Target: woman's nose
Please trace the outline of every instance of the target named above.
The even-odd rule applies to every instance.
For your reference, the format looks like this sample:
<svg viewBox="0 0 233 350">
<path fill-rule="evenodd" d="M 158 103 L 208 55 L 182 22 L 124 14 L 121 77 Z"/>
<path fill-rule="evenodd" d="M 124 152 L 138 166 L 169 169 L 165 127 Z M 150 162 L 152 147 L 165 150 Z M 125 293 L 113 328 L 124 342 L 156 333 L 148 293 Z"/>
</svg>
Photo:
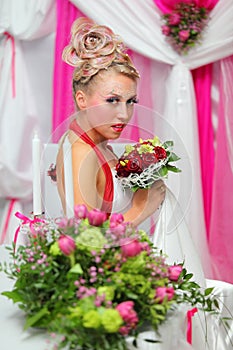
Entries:
<svg viewBox="0 0 233 350">
<path fill-rule="evenodd" d="M 124 102 L 120 102 L 122 103 L 119 103 L 118 107 L 117 116 L 120 120 L 127 120 L 129 119 L 129 115 L 126 103 Z"/>
</svg>

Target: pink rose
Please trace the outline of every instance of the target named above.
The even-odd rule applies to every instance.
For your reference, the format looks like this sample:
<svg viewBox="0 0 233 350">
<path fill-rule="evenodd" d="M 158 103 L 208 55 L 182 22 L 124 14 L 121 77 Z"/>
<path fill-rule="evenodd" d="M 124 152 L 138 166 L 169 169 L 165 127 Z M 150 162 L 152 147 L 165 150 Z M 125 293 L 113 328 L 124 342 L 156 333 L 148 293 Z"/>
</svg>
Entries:
<svg viewBox="0 0 233 350">
<path fill-rule="evenodd" d="M 81 219 L 85 219 L 87 216 L 87 208 L 84 204 L 82 205 L 76 205 L 74 208 L 74 213 L 75 217 Z"/>
<path fill-rule="evenodd" d="M 125 257 L 132 257 L 137 255 L 142 251 L 142 247 L 140 242 L 136 239 L 132 240 L 131 238 L 124 238 L 126 239 L 122 239 L 120 242 L 122 252 Z"/>
<path fill-rule="evenodd" d="M 151 248 L 149 244 L 147 243 L 149 242 L 142 242 L 140 243 L 142 250 L 149 252 L 151 251 Z"/>
<path fill-rule="evenodd" d="M 97 226 L 101 226 L 107 219 L 107 215 L 106 213 L 101 211 L 98 209 L 92 209 L 87 215 L 88 220 L 90 224 L 90 225 Z"/>
<path fill-rule="evenodd" d="M 172 300 L 174 295 L 174 291 L 173 287 L 158 287 L 156 290 L 156 296 L 155 296 L 159 301 L 161 304 L 165 298 L 169 301 L 170 300 Z"/>
<path fill-rule="evenodd" d="M 124 223 L 122 224 L 114 225 L 110 225 L 111 231 L 115 236 L 119 237 L 124 235 L 126 229 L 126 225 Z"/>
<path fill-rule="evenodd" d="M 124 335 L 128 335 L 130 331 L 130 327 L 126 326 L 122 326 L 119 330 L 120 334 Z"/>
<path fill-rule="evenodd" d="M 115 226 L 117 224 L 119 224 L 123 222 L 124 220 L 124 216 L 120 213 L 112 213 L 111 217 L 110 218 L 110 228 L 112 224 L 112 226 Z"/>
<path fill-rule="evenodd" d="M 69 219 L 67 218 L 61 218 L 63 219 L 59 219 L 58 223 L 58 227 L 61 228 L 66 228 L 68 225 Z"/>
<path fill-rule="evenodd" d="M 137 314 L 133 308 L 134 306 L 134 302 L 132 301 L 126 301 L 117 305 L 116 310 L 118 310 L 119 313 L 122 318 L 126 324 L 131 325 L 131 327 L 137 324 L 138 320 L 138 318 Z"/>
<path fill-rule="evenodd" d="M 73 238 L 67 235 L 62 235 L 58 240 L 58 244 L 60 249 L 63 253 L 64 254 L 68 256 L 72 253 L 73 253 L 76 247 L 75 242 Z"/>
<path fill-rule="evenodd" d="M 181 273 L 182 269 L 183 269 L 181 265 L 172 265 L 174 266 L 170 266 L 169 269 L 169 279 L 172 281 L 177 281 Z"/>
<path fill-rule="evenodd" d="M 166 25 L 164 25 L 160 28 L 162 28 L 162 34 L 165 34 L 163 35 L 168 36 L 169 35 L 171 30 L 170 31 L 170 27 Z"/>
<path fill-rule="evenodd" d="M 177 13 L 171 13 L 169 16 L 168 21 L 170 25 L 175 25 L 179 24 L 181 19 L 179 14 Z"/>
<path fill-rule="evenodd" d="M 188 37 L 189 39 L 190 34 L 189 30 L 181 30 L 179 33 L 179 39 L 184 42 L 187 41 Z"/>
</svg>

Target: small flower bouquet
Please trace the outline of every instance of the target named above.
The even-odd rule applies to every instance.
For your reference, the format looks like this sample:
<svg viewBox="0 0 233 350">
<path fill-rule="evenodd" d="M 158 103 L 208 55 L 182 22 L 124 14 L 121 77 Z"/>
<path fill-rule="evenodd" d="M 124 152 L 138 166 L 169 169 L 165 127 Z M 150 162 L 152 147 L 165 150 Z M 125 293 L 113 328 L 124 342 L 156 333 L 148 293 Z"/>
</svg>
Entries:
<svg viewBox="0 0 233 350">
<path fill-rule="evenodd" d="M 182 264 L 171 266 L 167 264 L 164 256 L 154 248 L 143 231 L 137 230 L 123 220 L 122 214 L 113 214 L 108 220 L 105 213 L 95 209 L 88 212 L 84 205 L 75 207 L 75 217 L 69 219 L 63 218 L 52 221 L 46 219 L 30 225 L 23 225 L 23 231 L 28 230 L 28 244 L 23 246 L 9 248 L 12 256 L 12 262 L 1 267 L 9 277 L 15 280 L 13 290 L 1 293 L 11 299 L 24 311 L 26 316 L 25 329 L 32 327 L 41 327 L 46 329 L 59 339 L 56 349 L 122 350 L 127 349 L 126 337 L 130 335 L 136 338 L 143 325 L 147 323 L 156 331 L 168 316 L 168 311 L 173 313 L 181 302 L 212 312 L 215 308 L 211 289 L 202 290 L 195 282 L 191 281 L 192 275 L 185 270 Z"/>
<path fill-rule="evenodd" d="M 162 143 L 156 135 L 153 139 L 141 140 L 140 138 L 139 142 L 134 145 L 126 145 L 124 154 L 120 157 L 118 162 L 116 165 L 116 175 L 124 188 L 131 188 L 131 190 L 135 192 L 139 188 L 150 188 L 151 186 L 156 180 L 167 177 L 168 171 L 177 172 L 182 171 L 171 163 L 180 159 L 173 151 L 173 141 L 167 141 Z"/>
<path fill-rule="evenodd" d="M 187 54 L 190 48 L 194 47 L 200 41 L 203 30 L 207 23 L 209 17 L 209 13 L 208 9 L 204 7 L 200 7 L 194 2 L 183 2 L 181 1 L 175 5 L 174 11 L 163 15 L 162 18 L 165 24 L 162 27 L 162 33 L 166 36 L 168 41 L 173 48 L 180 54 Z"/>
</svg>

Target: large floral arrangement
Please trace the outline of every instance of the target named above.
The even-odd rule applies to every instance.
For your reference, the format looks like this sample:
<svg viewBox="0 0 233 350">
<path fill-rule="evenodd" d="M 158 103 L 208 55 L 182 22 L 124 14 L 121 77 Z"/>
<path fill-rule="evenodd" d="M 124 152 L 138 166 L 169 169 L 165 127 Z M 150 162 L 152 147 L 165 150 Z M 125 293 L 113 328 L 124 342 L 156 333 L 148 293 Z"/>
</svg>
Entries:
<svg viewBox="0 0 233 350">
<path fill-rule="evenodd" d="M 212 289 L 202 290 L 192 279 L 192 275 L 185 270 L 182 265 L 169 266 L 166 262 L 164 255 L 153 247 L 145 233 L 132 227 L 130 223 L 124 222 L 122 214 L 113 214 L 109 219 L 104 212 L 95 209 L 88 212 L 85 205 L 75 207 L 75 215 L 72 219 L 63 218 L 52 221 L 46 219 L 38 220 L 30 225 L 24 224 L 22 230 L 28 232 L 28 243 L 23 246 L 9 248 L 13 259 L 11 264 L 1 267 L 15 281 L 13 290 L 2 292 L 5 296 L 13 300 L 25 313 L 26 317 L 25 330 L 29 327 L 41 327 L 58 336 L 59 340 L 58 348 L 103 350 L 112 349 L 127 349 L 126 340 L 129 335 L 136 337 L 142 326 L 147 322 L 156 330 L 168 316 L 168 312 L 173 312 L 180 303 L 187 303 L 190 307 L 194 305 L 208 311 L 214 311 L 214 302 L 211 295 Z"/>
<path fill-rule="evenodd" d="M 125 146 L 125 150 L 123 154 L 119 159 L 116 165 L 116 174 L 121 183 L 124 188 L 131 188 L 133 192 L 140 188 L 150 188 L 151 186 L 156 180 L 167 177 L 169 171 L 176 172 L 180 172 L 181 170 L 171 163 L 172 163 L 180 159 L 173 151 L 173 141 L 167 141 L 162 143 L 156 135 L 153 139 L 140 140 L 134 145 L 129 144 Z"/>
<path fill-rule="evenodd" d="M 204 7 L 200 7 L 194 2 L 183 2 L 181 1 L 175 5 L 174 10 L 170 13 L 164 14 L 162 18 L 164 22 L 164 25 L 162 25 L 162 33 L 166 36 L 168 41 L 175 50 L 180 54 L 185 54 L 200 41 L 203 30 L 207 23 L 209 17 L 209 13 L 208 9 Z"/>
</svg>

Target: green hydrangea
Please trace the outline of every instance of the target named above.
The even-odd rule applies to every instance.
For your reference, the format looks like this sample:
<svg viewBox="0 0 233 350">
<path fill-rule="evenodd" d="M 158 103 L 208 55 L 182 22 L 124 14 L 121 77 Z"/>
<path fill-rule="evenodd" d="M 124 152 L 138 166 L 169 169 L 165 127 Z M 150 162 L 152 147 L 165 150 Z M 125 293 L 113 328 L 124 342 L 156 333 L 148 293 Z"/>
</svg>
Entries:
<svg viewBox="0 0 233 350">
<path fill-rule="evenodd" d="M 147 278 L 140 274 L 135 274 L 133 275 L 129 273 L 124 273 L 120 272 L 115 274 L 113 277 L 114 281 L 117 285 L 118 286 L 118 290 L 125 291 L 129 289 L 133 290 L 135 292 L 133 293 L 142 294 L 149 294 L 151 290 L 151 284 L 149 280 Z"/>
<path fill-rule="evenodd" d="M 97 294 L 100 296 L 104 294 L 105 296 L 105 300 L 110 301 L 112 301 L 114 297 L 115 288 L 111 286 L 102 286 L 97 289 Z"/>
<path fill-rule="evenodd" d="M 100 228 L 96 227 L 92 227 L 88 228 L 79 234 L 75 241 L 78 248 L 90 251 L 94 250 L 98 251 L 102 249 L 107 242 L 107 241 L 101 232 Z"/>
<path fill-rule="evenodd" d="M 142 252 L 136 256 L 129 259 L 122 265 L 121 270 L 122 272 L 126 272 L 134 274 L 143 273 L 145 272 L 145 268 L 147 263 L 146 260 L 147 253 L 145 251 L 143 252 Z"/>
<path fill-rule="evenodd" d="M 104 328 L 108 333 L 114 333 L 118 332 L 119 328 L 123 325 L 123 321 L 118 311 L 114 309 L 105 309 L 104 313 L 101 316 L 101 321 Z"/>
<path fill-rule="evenodd" d="M 62 254 L 57 241 L 55 241 L 51 246 L 49 251 L 51 255 L 55 256 L 60 255 Z"/>
<path fill-rule="evenodd" d="M 101 325 L 101 318 L 99 314 L 96 310 L 91 310 L 87 312 L 86 312 L 83 317 L 83 326 L 86 328 L 92 328 L 96 329 L 100 327 Z"/>
<path fill-rule="evenodd" d="M 81 307 L 77 306 L 78 307 L 70 308 L 71 315 L 70 313 L 70 317 L 72 318 L 80 318 L 82 317 L 84 312 L 83 311 Z"/>
</svg>

